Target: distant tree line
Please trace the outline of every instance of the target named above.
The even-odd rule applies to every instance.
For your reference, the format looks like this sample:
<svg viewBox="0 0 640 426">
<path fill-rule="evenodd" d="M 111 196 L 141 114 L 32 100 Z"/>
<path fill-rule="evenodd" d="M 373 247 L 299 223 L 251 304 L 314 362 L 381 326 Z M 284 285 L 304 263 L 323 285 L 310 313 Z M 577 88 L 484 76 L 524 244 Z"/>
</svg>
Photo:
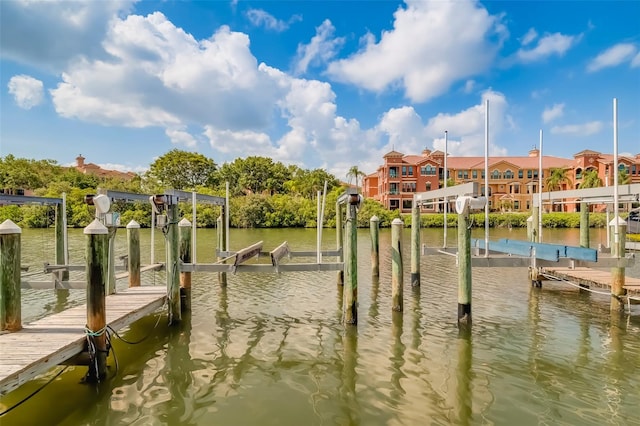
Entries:
<svg viewBox="0 0 640 426">
<path fill-rule="evenodd" d="M 270 158 L 257 156 L 236 159 L 219 167 L 213 160 L 201 154 L 174 149 L 156 159 L 150 166 L 148 171 L 129 180 L 85 174 L 72 167 L 65 167 L 52 160 L 38 160 L 19 158 L 9 155 L 0 158 L 0 189 L 14 194 L 18 189 L 31 191 L 35 196 L 60 197 L 65 192 L 67 199 L 67 222 L 70 227 L 84 227 L 93 220 L 93 209 L 84 203 L 85 195 L 96 194 L 99 188 L 120 191 L 151 194 L 162 193 L 169 188 L 223 196 L 228 182 L 230 194 L 230 226 L 247 228 L 262 227 L 315 227 L 317 218 L 317 195 L 327 183 L 327 195 L 325 213 L 325 226 L 335 226 L 335 201 L 345 190 L 338 178 L 323 169 L 307 169 L 274 161 Z M 54 209 L 50 206 L 28 205 L 0 206 L 0 222 L 10 219 L 22 227 L 48 227 L 54 224 Z M 120 212 L 122 226 L 133 219 L 146 227 L 150 226 L 151 210 L 149 203 L 126 203 L 118 200 L 112 207 L 112 211 Z M 398 212 L 389 212 L 374 200 L 365 200 L 359 220 L 359 226 L 368 226 L 368 220 L 374 213 L 381 218 L 381 226 L 389 226 L 392 219 L 399 216 Z M 220 207 L 198 203 L 196 213 L 198 227 L 214 227 L 220 212 Z M 191 203 L 181 206 L 183 216 L 191 220 Z M 363 174 L 359 172 L 353 177 L 357 177 Z"/>
</svg>

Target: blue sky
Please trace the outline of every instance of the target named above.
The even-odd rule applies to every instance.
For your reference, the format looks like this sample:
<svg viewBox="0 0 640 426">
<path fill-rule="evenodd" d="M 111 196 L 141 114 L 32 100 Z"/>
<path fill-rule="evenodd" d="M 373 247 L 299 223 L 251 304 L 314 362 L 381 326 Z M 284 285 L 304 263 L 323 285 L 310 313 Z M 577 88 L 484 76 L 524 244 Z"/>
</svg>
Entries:
<svg viewBox="0 0 640 426">
<path fill-rule="evenodd" d="M 76 2 L 50 0 L 46 2 L 4 0 L 0 2 L 0 154 L 70 163 L 80 154 L 103 167 L 142 172 L 157 157 L 174 148 L 197 151 L 220 163 L 255 154 L 307 168 L 324 168 L 341 178 L 353 164 L 370 174 L 382 161 L 382 155 L 392 149 L 415 155 L 423 149 L 444 149 L 444 130 L 449 134 L 449 152 L 453 155 L 484 155 L 484 102 L 490 100 L 490 155 L 524 155 L 539 142 L 539 129 L 544 129 L 544 154 L 570 158 L 582 149 L 613 152 L 612 98 L 618 98 L 619 153 L 640 154 L 640 2 L 636 1 L 362 1 L 98 1 Z"/>
</svg>

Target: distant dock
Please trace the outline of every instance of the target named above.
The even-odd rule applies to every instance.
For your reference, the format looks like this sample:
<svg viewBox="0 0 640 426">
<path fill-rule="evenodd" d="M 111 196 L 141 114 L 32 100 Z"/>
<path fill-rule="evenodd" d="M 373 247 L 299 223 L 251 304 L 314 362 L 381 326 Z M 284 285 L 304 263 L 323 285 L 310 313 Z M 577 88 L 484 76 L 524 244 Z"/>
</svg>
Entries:
<svg viewBox="0 0 640 426">
<path fill-rule="evenodd" d="M 594 287 L 606 289 L 611 289 L 612 277 L 610 271 L 596 269 L 585 267 L 577 267 L 573 268 L 565 267 L 551 267 L 547 266 L 542 268 L 543 274 L 555 279 L 572 282 L 584 287 Z M 640 279 L 626 276 L 624 288 L 630 296 L 640 296 Z"/>
</svg>

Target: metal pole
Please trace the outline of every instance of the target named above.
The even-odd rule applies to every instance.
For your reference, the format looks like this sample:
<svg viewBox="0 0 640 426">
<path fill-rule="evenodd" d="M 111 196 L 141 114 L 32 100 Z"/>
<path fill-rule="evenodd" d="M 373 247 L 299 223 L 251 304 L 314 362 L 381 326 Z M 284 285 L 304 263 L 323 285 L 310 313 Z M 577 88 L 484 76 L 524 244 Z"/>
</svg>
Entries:
<svg viewBox="0 0 640 426">
<path fill-rule="evenodd" d="M 484 157 L 485 175 L 484 185 L 485 189 L 485 197 L 487 197 L 487 202 L 485 206 L 485 222 L 484 226 L 485 236 L 485 248 L 484 257 L 489 257 L 489 216 L 490 202 L 491 198 L 489 194 L 489 168 L 488 164 L 489 140 L 489 102 L 488 98 L 485 102 L 485 159 Z"/>
<path fill-rule="evenodd" d="M 538 237 L 537 242 L 542 242 L 542 231 L 543 225 L 542 218 L 543 209 L 542 202 L 542 186 L 543 178 L 542 180 L 543 168 L 543 131 L 544 130 L 540 129 L 539 134 L 539 142 L 540 146 L 539 153 L 539 174 L 538 179 L 539 187 L 538 196 L 539 200 L 538 221 Z"/>
<path fill-rule="evenodd" d="M 617 245 L 621 237 L 620 234 L 620 228 L 618 219 L 619 211 L 619 201 L 618 186 L 619 182 L 618 173 L 618 136 L 617 119 L 618 121 L 617 112 L 617 98 L 613 98 L 613 134 L 614 154 L 613 152 L 614 160 L 613 174 L 614 180 L 614 218 L 615 222 L 614 233 L 614 245 Z M 618 253 L 616 257 L 620 258 L 620 253 Z"/>
<path fill-rule="evenodd" d="M 152 209 L 151 221 L 150 240 L 150 262 L 151 264 L 155 264 L 155 235 L 156 221 L 156 217 L 155 210 Z"/>
<path fill-rule="evenodd" d="M 458 265 L 458 325 L 469 326 L 472 318 L 471 311 L 472 281 L 470 242 L 469 215 L 469 208 L 467 207 L 463 212 L 458 214 L 458 253 L 457 257 Z"/>
<path fill-rule="evenodd" d="M 445 144 L 444 167 L 444 188 L 446 189 L 448 185 L 448 167 L 447 163 L 448 151 L 448 131 L 445 130 Z M 445 196 L 444 211 L 444 222 L 443 237 L 444 241 L 443 244 L 443 248 L 447 248 L 447 239 L 448 215 L 447 217 L 448 209 L 448 197 Z"/>
<path fill-rule="evenodd" d="M 178 223 L 179 233 L 179 258 L 182 263 L 196 263 L 192 255 L 191 234 L 189 229 L 192 225 L 185 217 Z M 192 272 L 180 272 L 180 286 L 181 308 L 184 311 L 191 311 L 191 284 Z"/>
<path fill-rule="evenodd" d="M 420 286 L 420 209 L 414 197 L 412 213 L 411 234 L 411 283 L 412 287 L 416 287 Z"/>
<path fill-rule="evenodd" d="M 370 222 L 371 249 L 371 254 L 372 276 L 375 277 L 379 277 L 379 218 L 375 215 L 371 217 Z"/>
<path fill-rule="evenodd" d="M 66 192 L 62 192 L 62 210 L 63 214 L 62 216 L 63 224 L 63 228 L 64 262 L 65 265 L 69 265 L 69 260 L 68 237 L 67 219 L 66 208 Z M 68 280 L 68 274 L 67 277 Z"/>
<path fill-rule="evenodd" d="M 196 254 L 197 245 L 196 241 L 197 235 L 197 215 L 196 208 L 197 204 L 196 201 L 197 194 L 194 190 L 192 193 L 192 236 L 191 241 L 192 245 L 191 250 L 191 256 L 193 260 L 193 263 L 197 263 L 197 252 Z"/>
<path fill-rule="evenodd" d="M 321 237 L 320 235 L 321 231 L 320 232 L 321 226 L 321 191 L 317 191 L 317 218 L 316 241 L 316 259 L 317 263 L 321 263 L 321 245 L 320 241 Z"/>
<path fill-rule="evenodd" d="M 227 181 L 225 187 L 226 185 L 226 195 L 225 208 L 226 212 L 225 217 L 225 227 L 226 231 L 225 235 L 226 239 L 225 250 L 230 250 L 230 231 L 229 233 L 230 225 L 230 216 L 229 193 L 229 182 Z"/>
<path fill-rule="evenodd" d="M 610 220 L 610 208 L 609 204 L 605 204 L 606 216 L 606 224 L 607 222 L 606 231 L 606 247 L 609 248 L 611 247 L 610 242 L 610 228 L 609 224 Z M 605 177 L 606 183 L 606 187 L 610 186 L 609 185 L 609 175 L 608 175 L 606 176 Z"/>
<path fill-rule="evenodd" d="M 338 202 L 336 202 L 336 246 L 339 251 L 338 261 L 343 263 L 344 259 L 344 249 L 343 226 L 343 216 L 342 205 Z M 337 285 L 341 287 L 344 283 L 344 269 L 337 271 Z"/>
</svg>

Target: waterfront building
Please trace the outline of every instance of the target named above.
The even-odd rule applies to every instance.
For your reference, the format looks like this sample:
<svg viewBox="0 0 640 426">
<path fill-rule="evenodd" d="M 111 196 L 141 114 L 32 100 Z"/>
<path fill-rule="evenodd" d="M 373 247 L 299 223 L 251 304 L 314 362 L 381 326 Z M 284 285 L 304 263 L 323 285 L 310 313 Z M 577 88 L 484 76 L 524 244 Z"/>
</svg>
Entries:
<svg viewBox="0 0 640 426">
<path fill-rule="evenodd" d="M 410 212 L 414 193 L 438 189 L 444 187 L 444 152 L 425 149 L 420 155 L 408 155 L 395 151 L 391 151 L 383 156 L 384 163 L 373 173 L 366 176 L 363 181 L 363 192 L 365 197 L 375 199 L 391 210 L 399 209 L 404 213 Z M 492 157 L 488 158 L 489 182 L 488 200 L 491 211 L 504 211 L 527 212 L 531 210 L 533 194 L 538 193 L 539 177 L 539 150 L 534 148 L 525 156 Z M 595 170 L 603 185 L 613 184 L 613 155 L 590 150 L 584 150 L 574 155 L 573 159 L 550 156 L 542 156 L 542 171 L 543 191 L 555 191 L 579 188 L 590 170 Z M 485 175 L 484 157 L 457 157 L 449 156 L 447 160 L 448 178 L 448 185 L 479 182 L 483 196 Z M 640 183 L 640 153 L 633 156 L 619 156 L 619 169 L 624 170 L 629 179 L 629 183 Z M 545 206 L 545 212 L 550 210 L 571 212 L 579 211 L 579 202 L 567 202 L 552 206 Z M 552 183 L 547 179 L 555 169 L 563 170 L 559 174 L 562 179 L 556 179 L 552 188 L 547 187 Z M 442 203 L 423 207 L 425 212 L 443 212 Z M 592 206 L 598 211 L 605 206 Z"/>
</svg>

